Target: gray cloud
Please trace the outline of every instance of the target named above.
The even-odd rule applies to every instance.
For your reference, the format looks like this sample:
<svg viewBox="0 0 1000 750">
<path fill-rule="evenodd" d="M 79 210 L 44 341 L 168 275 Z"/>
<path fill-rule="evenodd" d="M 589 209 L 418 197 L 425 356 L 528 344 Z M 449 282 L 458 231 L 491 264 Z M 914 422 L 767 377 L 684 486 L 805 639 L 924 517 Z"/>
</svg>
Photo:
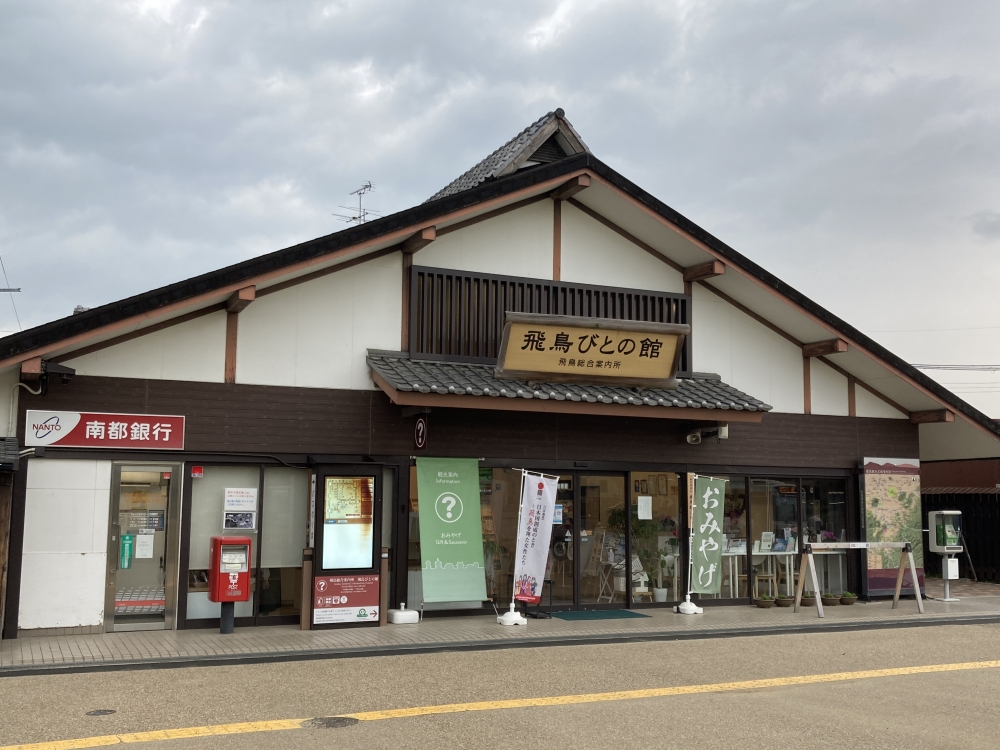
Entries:
<svg viewBox="0 0 1000 750">
<path fill-rule="evenodd" d="M 366 178 L 377 184 L 368 205 L 385 213 L 417 204 L 547 110 L 560 105 L 599 157 L 781 277 L 864 329 L 955 327 L 1000 314 L 991 291 L 1000 280 L 1000 263 L 981 238 L 997 224 L 990 209 L 1000 204 L 998 5 L 968 2 L 960 14 L 937 2 L 664 2 L 577 0 L 496 3 L 355 1 L 286 3 L 161 0 L 81 3 L 7 0 L 0 14 L 0 247 L 12 283 L 25 289 L 18 301 L 22 322 L 29 326 L 70 313 L 74 304 L 96 305 L 344 227 L 331 215 Z M 885 343 L 916 360 L 972 356 L 958 351 L 884 336 Z M 0 329 L 16 327 L 9 306 L 0 300 Z M 979 341 L 974 351 L 1000 353 L 1000 343 Z"/>
<path fill-rule="evenodd" d="M 985 239 L 990 240 L 1000 238 L 1000 213 L 992 211 L 983 211 L 972 215 L 970 218 L 971 228 L 975 234 Z"/>
</svg>

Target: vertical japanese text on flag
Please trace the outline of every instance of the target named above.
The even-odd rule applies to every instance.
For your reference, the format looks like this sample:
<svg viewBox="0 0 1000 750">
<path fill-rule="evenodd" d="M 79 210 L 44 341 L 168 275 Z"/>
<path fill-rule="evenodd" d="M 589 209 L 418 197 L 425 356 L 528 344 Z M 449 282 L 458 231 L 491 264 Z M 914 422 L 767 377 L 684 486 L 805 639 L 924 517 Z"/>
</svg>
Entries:
<svg viewBox="0 0 1000 750">
<path fill-rule="evenodd" d="M 558 478 L 525 472 L 523 476 L 520 515 L 520 525 L 518 529 L 514 576 L 515 576 L 514 600 L 537 604 L 541 597 L 541 590 L 545 575 L 549 552 Z"/>
<path fill-rule="evenodd" d="M 712 594 L 720 593 L 722 573 L 721 567 L 723 534 L 721 526 L 725 495 L 725 479 L 719 479 L 697 476 L 695 480 L 693 504 L 692 564 L 690 589 L 691 593 Z"/>
</svg>

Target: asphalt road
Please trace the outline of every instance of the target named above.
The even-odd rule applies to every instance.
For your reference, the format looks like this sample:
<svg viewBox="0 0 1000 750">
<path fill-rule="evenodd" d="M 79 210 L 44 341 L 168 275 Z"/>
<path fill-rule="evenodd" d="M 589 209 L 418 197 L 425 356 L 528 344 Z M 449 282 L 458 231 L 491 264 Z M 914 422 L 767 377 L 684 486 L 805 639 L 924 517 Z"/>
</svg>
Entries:
<svg viewBox="0 0 1000 750">
<path fill-rule="evenodd" d="M 582 646 L 297 662 L 275 664 L 0 678 L 0 746 L 164 729 L 327 716 L 420 706 L 635 690 L 1000 659 L 1000 625 L 967 625 L 905 629 L 597 646 Z M 1000 693 L 1000 666 L 705 693 L 487 710 L 374 720 L 336 728 L 303 728 L 140 743 L 153 750 L 219 748 L 495 748 L 507 744 L 546 748 L 838 748 L 996 748 L 1000 743 L 997 698 Z M 86 716 L 94 709 L 114 709 L 114 715 Z"/>
</svg>

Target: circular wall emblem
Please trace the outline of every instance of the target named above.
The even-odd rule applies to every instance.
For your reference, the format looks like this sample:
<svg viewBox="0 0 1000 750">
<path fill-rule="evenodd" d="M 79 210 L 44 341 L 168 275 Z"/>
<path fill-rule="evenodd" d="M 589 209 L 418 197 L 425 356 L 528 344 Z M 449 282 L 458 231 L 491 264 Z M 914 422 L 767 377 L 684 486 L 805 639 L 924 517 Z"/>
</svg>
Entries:
<svg viewBox="0 0 1000 750">
<path fill-rule="evenodd" d="M 437 516 L 445 523 L 453 523 L 460 519 L 464 509 L 462 501 L 459 496 L 451 492 L 445 492 L 439 496 L 435 502 L 435 511 Z"/>
</svg>

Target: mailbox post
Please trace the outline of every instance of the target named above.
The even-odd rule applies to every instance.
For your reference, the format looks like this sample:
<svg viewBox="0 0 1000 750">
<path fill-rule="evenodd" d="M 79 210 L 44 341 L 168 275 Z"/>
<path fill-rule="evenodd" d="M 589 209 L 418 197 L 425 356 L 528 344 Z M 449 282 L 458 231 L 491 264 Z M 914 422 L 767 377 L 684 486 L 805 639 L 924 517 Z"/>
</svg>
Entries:
<svg viewBox="0 0 1000 750">
<path fill-rule="evenodd" d="M 250 570 L 251 551 L 252 543 L 250 537 L 234 536 L 212 536 L 210 542 L 210 556 L 211 564 L 209 580 L 209 601 L 221 603 L 220 634 L 230 634 L 234 631 L 235 602 L 249 601 L 251 589 Z"/>
</svg>

